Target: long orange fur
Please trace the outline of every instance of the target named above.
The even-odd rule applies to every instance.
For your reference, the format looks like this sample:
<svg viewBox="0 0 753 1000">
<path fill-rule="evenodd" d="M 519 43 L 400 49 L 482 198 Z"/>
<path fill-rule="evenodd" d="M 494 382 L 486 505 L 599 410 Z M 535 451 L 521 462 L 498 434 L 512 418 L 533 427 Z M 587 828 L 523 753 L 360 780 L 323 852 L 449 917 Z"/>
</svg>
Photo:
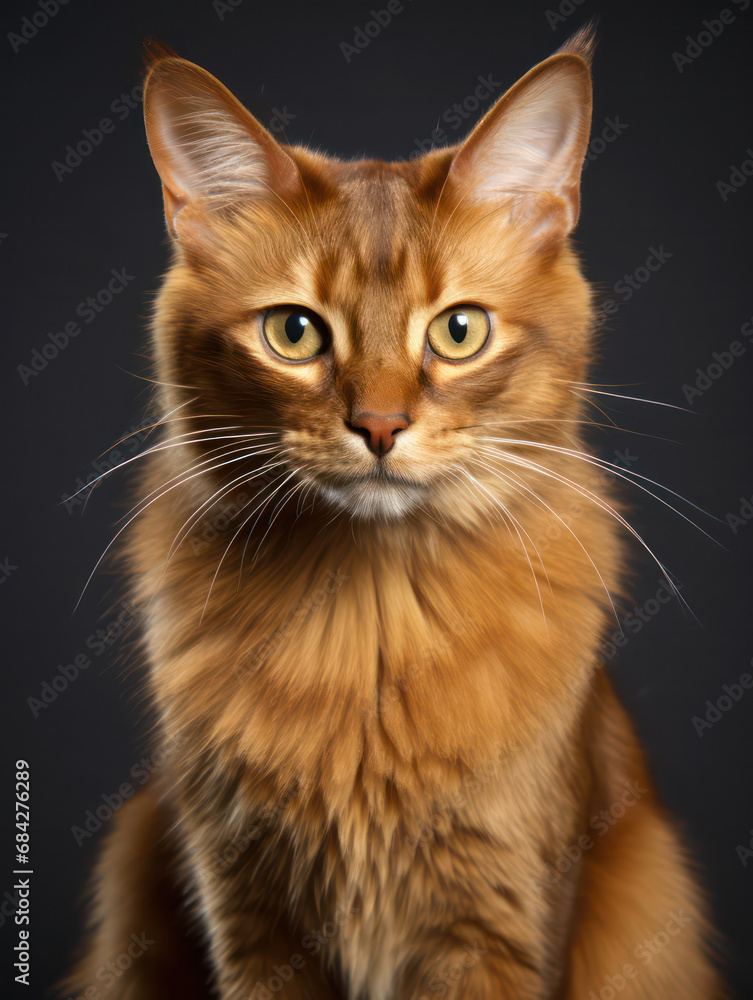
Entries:
<svg viewBox="0 0 753 1000">
<path fill-rule="evenodd" d="M 146 83 L 147 133 L 162 183 L 175 256 L 159 298 L 153 327 L 161 402 L 169 433 L 148 458 L 140 494 L 150 499 L 125 537 L 135 596 L 144 609 L 151 692 L 170 754 L 162 773 L 120 812 L 99 866 L 91 936 L 67 988 L 72 996 L 120 998 L 459 1000 L 608 997 L 707 1000 L 724 995 L 709 956 L 705 906 L 671 819 L 657 801 L 635 733 L 595 657 L 622 582 L 624 535 L 598 469 L 583 459 L 585 415 L 581 392 L 592 356 L 591 296 L 567 237 L 577 219 L 578 179 L 590 123 L 590 36 L 583 32 L 504 95 L 463 146 L 437 151 L 410 162 L 343 161 L 276 143 L 212 76 L 166 52 L 156 55 Z M 494 190 L 496 172 L 516 169 L 494 146 L 534 112 L 532 96 L 555 104 L 554 125 L 572 110 L 559 190 Z M 287 302 L 308 307 L 324 319 L 333 341 L 328 352 L 303 365 L 275 358 L 259 333 L 264 309 Z M 493 317 L 488 346 L 465 362 L 445 362 L 426 349 L 426 325 L 442 308 L 477 302 Z M 388 453 L 375 457 L 349 423 L 363 413 L 411 415 Z M 102 968 L 126 950 L 133 934 L 146 934 L 151 946 L 105 989 Z"/>
</svg>

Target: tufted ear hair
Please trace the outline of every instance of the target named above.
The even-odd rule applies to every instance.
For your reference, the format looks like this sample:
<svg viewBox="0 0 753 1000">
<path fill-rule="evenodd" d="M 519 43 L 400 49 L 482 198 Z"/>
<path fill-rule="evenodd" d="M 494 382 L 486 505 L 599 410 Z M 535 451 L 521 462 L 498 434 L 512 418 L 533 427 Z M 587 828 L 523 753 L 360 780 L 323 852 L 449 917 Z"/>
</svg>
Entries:
<svg viewBox="0 0 753 1000">
<path fill-rule="evenodd" d="M 270 134 L 215 77 L 196 65 L 172 55 L 154 61 L 145 81 L 144 108 L 147 139 L 153 160 L 162 181 L 167 225 L 172 236 L 176 237 L 176 219 L 183 206 L 201 200 L 210 208 L 244 197 L 269 197 L 275 193 L 283 195 L 294 190 L 299 182 L 298 171 L 292 159 Z"/>
<path fill-rule="evenodd" d="M 582 167 L 589 140 L 592 104 L 590 62 L 594 32 L 589 28 L 578 33 L 555 54 L 533 68 L 502 96 L 478 124 L 456 154 L 450 169 L 449 179 L 472 201 L 512 205 L 512 218 L 528 222 L 534 235 L 562 239 L 575 227 L 579 213 L 579 189 Z"/>
</svg>

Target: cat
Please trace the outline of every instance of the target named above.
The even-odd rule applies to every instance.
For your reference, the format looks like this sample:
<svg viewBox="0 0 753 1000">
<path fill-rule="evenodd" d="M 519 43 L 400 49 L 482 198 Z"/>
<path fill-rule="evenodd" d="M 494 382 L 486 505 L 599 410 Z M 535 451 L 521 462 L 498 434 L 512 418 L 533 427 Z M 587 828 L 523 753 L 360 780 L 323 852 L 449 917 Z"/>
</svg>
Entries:
<svg viewBox="0 0 753 1000">
<path fill-rule="evenodd" d="M 594 348 L 592 297 L 569 238 L 578 220 L 580 175 L 590 136 L 592 31 L 588 27 L 521 78 L 461 142 L 404 162 L 344 161 L 278 142 L 211 74 L 163 49 L 153 51 L 143 94 L 148 143 L 162 186 L 173 257 L 155 308 L 153 331 L 164 439 L 147 451 L 139 509 L 123 547 L 143 617 L 150 682 L 166 764 L 118 814 L 98 867 L 91 935 L 67 988 L 82 997 L 402 1000 L 607 997 L 706 1000 L 725 995 L 710 952 L 706 903 L 672 820 L 657 799 L 638 740 L 596 655 L 622 587 L 629 529 L 585 444 L 587 375 Z"/>
</svg>

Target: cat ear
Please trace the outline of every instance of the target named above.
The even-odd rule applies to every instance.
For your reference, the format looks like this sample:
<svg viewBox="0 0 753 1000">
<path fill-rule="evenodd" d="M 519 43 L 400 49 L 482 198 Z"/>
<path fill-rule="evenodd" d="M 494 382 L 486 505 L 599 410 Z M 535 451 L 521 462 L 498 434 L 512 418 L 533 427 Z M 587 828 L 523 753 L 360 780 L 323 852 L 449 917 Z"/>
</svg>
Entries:
<svg viewBox="0 0 753 1000">
<path fill-rule="evenodd" d="M 505 203 L 512 208 L 512 218 L 528 223 L 533 236 L 554 239 L 564 238 L 575 226 L 579 212 L 579 183 L 590 132 L 592 97 L 590 66 L 593 35 L 589 28 L 572 38 L 555 54 L 532 69 L 501 97 L 479 123 L 457 153 L 450 169 L 450 179 L 473 201 Z"/>
<path fill-rule="evenodd" d="M 156 60 L 147 75 L 144 92 L 144 108 L 147 138 L 153 160 L 162 181 L 167 225 L 172 236 L 176 237 L 176 217 L 187 204 L 201 200 L 210 208 L 245 195 L 267 197 L 273 192 L 284 195 L 298 185 L 298 171 L 293 161 L 277 142 L 222 84 L 208 72 L 185 60 L 171 56 Z"/>
</svg>

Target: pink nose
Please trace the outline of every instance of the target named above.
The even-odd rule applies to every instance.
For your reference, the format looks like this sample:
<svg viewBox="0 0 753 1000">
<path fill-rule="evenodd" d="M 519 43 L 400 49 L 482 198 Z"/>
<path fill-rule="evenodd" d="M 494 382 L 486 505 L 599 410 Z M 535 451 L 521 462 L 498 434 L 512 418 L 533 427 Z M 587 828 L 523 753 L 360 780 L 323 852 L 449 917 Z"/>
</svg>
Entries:
<svg viewBox="0 0 753 1000">
<path fill-rule="evenodd" d="M 370 450 L 380 456 L 386 454 L 394 444 L 394 438 L 396 434 L 410 426 L 411 421 L 407 414 L 400 413 L 383 415 L 367 412 L 361 412 L 353 415 L 348 425 L 351 429 L 362 436 Z"/>
</svg>

